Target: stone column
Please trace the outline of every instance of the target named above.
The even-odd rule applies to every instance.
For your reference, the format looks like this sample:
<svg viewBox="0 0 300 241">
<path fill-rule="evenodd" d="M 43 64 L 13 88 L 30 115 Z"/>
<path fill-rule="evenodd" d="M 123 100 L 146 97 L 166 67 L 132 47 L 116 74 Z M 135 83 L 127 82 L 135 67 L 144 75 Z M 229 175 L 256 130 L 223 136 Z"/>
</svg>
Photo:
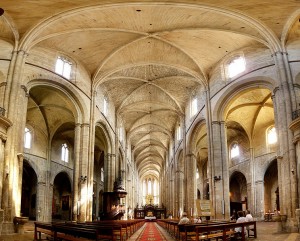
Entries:
<svg viewBox="0 0 300 241">
<path fill-rule="evenodd" d="M 295 151 L 293 143 L 293 135 L 291 131 L 288 127 L 290 124 L 292 119 L 292 115 L 293 103 L 291 99 L 293 88 L 292 84 L 289 84 L 289 74 L 288 65 L 285 58 L 283 57 L 286 53 L 278 52 L 273 55 L 274 59 L 278 77 L 280 85 L 278 91 L 281 93 L 278 95 L 276 90 L 274 93 L 275 95 L 276 113 L 278 117 L 274 119 L 277 121 L 278 131 L 278 141 L 280 148 L 279 152 L 279 156 L 282 156 L 282 166 L 281 164 L 282 178 L 278 182 L 282 182 L 283 188 L 285 192 L 284 195 L 285 202 L 283 204 L 281 212 L 282 214 L 286 214 L 290 217 L 295 217 L 295 211 L 299 205 L 298 201 L 297 184 L 297 175 L 291 175 L 291 171 L 296 168 L 296 160 Z"/>
<path fill-rule="evenodd" d="M 106 184 L 105 187 L 105 192 L 112 191 L 113 191 L 114 184 L 115 178 L 116 180 L 115 171 L 115 155 L 110 153 L 107 153 L 105 160 L 104 167 L 105 179 L 104 183 Z"/>
<path fill-rule="evenodd" d="M 256 209 L 254 211 L 254 216 L 255 216 L 262 219 L 264 218 L 264 182 L 261 180 L 259 180 L 255 182 L 256 188 L 256 199 L 255 197 L 256 203 Z"/>
<path fill-rule="evenodd" d="M 53 196 L 53 186 L 52 189 L 52 195 L 50 195 L 49 190 L 46 186 L 46 182 L 43 180 L 38 180 L 37 187 L 36 206 L 36 220 L 39 221 L 51 221 L 51 219 L 49 220 L 47 216 L 48 216 L 47 213 L 49 210 L 47 210 L 47 206 L 48 206 L 45 201 L 45 196 L 46 198 L 51 200 L 51 204 L 52 202 Z M 51 209 L 50 211 L 52 211 L 52 206 Z"/>
<path fill-rule="evenodd" d="M 228 218 L 230 214 L 229 184 L 228 162 L 226 130 L 225 122 L 214 121 L 212 124 L 212 142 L 210 147 L 212 151 L 211 170 L 213 180 L 211 180 L 213 187 L 211 188 L 212 192 L 213 202 L 213 208 L 215 212 L 215 218 Z"/>
<path fill-rule="evenodd" d="M 74 162 L 73 181 L 73 215 L 72 219 L 73 221 L 77 221 L 80 210 L 79 209 L 80 204 L 79 199 L 79 181 L 80 174 L 79 176 L 80 168 L 80 142 L 81 130 L 81 126 L 78 122 L 75 127 L 74 155 Z"/>
<path fill-rule="evenodd" d="M 88 176 L 89 164 L 89 153 L 88 155 L 89 150 L 88 145 L 89 147 L 89 124 L 82 124 L 81 127 L 81 145 L 82 143 L 80 150 L 81 150 L 80 171 L 80 183 L 79 187 L 80 199 L 80 209 L 79 220 L 81 221 L 85 221 L 89 220 L 90 213 L 89 215 L 88 210 L 89 201 L 92 199 L 92 187 L 89 186 L 88 183 L 90 177 Z"/>
<path fill-rule="evenodd" d="M 4 154 L 6 138 L 4 135 L 0 134 L 0 181 L 0 208 L 2 208 L 2 201 L 3 187 L 3 183 L 4 179 L 6 176 L 6 172 L 4 164 Z"/>
<path fill-rule="evenodd" d="M 196 208 L 196 203 L 195 201 L 197 197 L 196 196 L 197 191 L 196 178 L 196 158 L 194 154 L 187 154 L 186 157 L 187 179 L 186 177 L 187 187 L 185 191 L 185 194 L 187 198 L 187 209 L 188 215 L 189 217 L 194 215 Z"/>
<path fill-rule="evenodd" d="M 176 200 L 178 204 L 176 212 L 183 211 L 184 207 L 184 175 L 183 171 L 177 170 L 176 173 L 176 177 L 177 183 L 176 187 L 177 189 L 177 193 Z"/>
<path fill-rule="evenodd" d="M 23 51 L 18 51 L 17 53 L 13 53 L 13 58 L 10 64 L 10 75 L 7 80 L 7 87 L 5 91 L 5 98 L 4 103 L 7 113 L 8 119 L 14 124 L 9 128 L 7 130 L 7 141 L 5 145 L 4 163 L 5 175 L 3 182 L 2 205 L 4 212 L 4 222 L 2 226 L 2 234 L 13 232 L 13 226 L 12 221 L 15 216 L 20 216 L 21 196 L 20 185 L 22 182 L 22 175 L 19 173 L 22 172 L 23 160 L 18 158 L 18 154 L 23 153 L 23 141 L 24 129 L 26 119 L 27 101 L 27 90 L 22 84 L 22 76 L 23 68 L 27 54 Z"/>
</svg>

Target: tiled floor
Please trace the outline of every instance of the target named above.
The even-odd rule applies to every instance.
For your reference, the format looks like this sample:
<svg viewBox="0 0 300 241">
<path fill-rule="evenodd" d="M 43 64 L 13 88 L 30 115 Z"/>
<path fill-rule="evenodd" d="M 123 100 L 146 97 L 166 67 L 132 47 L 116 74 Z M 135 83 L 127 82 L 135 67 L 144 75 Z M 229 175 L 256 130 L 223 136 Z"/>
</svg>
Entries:
<svg viewBox="0 0 300 241">
<path fill-rule="evenodd" d="M 277 227 L 278 223 L 274 222 L 258 222 L 257 225 L 258 239 L 248 238 L 248 241 L 300 241 L 300 233 L 278 233 L 277 231 Z M 33 241 L 33 227 L 28 226 L 25 233 L 21 235 L 17 234 L 0 236 L 0 241 Z M 158 226 L 162 231 L 168 241 L 174 241 L 174 239 L 168 235 L 168 233 L 164 230 L 158 225 Z M 132 236 L 128 241 L 135 241 L 142 229 L 142 228 Z"/>
</svg>

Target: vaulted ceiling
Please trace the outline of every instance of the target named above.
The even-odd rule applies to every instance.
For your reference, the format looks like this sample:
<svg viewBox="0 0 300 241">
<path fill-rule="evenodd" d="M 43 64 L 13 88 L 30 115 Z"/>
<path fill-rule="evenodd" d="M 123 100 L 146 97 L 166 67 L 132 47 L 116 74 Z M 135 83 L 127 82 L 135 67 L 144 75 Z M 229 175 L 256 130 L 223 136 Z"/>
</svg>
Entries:
<svg viewBox="0 0 300 241">
<path fill-rule="evenodd" d="M 247 48 L 269 49 L 276 52 L 282 43 L 297 41 L 299 34 L 298 19 L 300 2 L 296 0 L 274 0 L 262 1 L 258 0 L 248 1 L 231 0 L 177 1 L 131 1 L 130 3 L 122 1 L 110 1 L 78 0 L 74 1 L 62 0 L 43 0 L 39 1 L 19 0 L 2 0 L 0 7 L 4 9 L 4 14 L 0 19 L 0 39 L 29 52 L 37 48 L 44 48 L 64 53 L 79 63 L 91 77 L 93 88 L 103 88 L 113 101 L 118 115 L 123 119 L 125 128 L 134 153 L 134 157 L 141 175 L 152 174 L 158 176 L 164 163 L 176 124 L 184 116 L 190 94 L 197 88 L 206 89 L 209 85 L 209 76 L 220 61 L 232 52 Z M 229 112 L 229 117 L 235 115 Z"/>
</svg>

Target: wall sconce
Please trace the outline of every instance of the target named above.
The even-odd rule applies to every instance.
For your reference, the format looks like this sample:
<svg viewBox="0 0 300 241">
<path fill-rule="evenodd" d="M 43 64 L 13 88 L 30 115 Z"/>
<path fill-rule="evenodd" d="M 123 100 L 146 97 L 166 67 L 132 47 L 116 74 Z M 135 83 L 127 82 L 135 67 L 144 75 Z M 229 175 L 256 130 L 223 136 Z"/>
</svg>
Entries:
<svg viewBox="0 0 300 241">
<path fill-rule="evenodd" d="M 87 176 L 80 176 L 80 182 L 84 183 L 87 179 Z"/>
<path fill-rule="evenodd" d="M 221 180 L 221 176 L 214 176 L 214 181 L 220 181 Z"/>
</svg>

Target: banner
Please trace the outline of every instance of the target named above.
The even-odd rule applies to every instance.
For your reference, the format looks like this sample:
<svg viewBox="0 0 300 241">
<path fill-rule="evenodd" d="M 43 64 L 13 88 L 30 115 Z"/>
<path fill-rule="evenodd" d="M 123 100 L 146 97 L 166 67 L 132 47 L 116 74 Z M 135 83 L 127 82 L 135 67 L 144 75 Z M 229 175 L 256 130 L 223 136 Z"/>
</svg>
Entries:
<svg viewBox="0 0 300 241">
<path fill-rule="evenodd" d="M 206 200 L 196 199 L 196 204 L 198 216 L 213 216 L 213 212 L 211 204 L 211 201 L 210 200 Z"/>
</svg>

